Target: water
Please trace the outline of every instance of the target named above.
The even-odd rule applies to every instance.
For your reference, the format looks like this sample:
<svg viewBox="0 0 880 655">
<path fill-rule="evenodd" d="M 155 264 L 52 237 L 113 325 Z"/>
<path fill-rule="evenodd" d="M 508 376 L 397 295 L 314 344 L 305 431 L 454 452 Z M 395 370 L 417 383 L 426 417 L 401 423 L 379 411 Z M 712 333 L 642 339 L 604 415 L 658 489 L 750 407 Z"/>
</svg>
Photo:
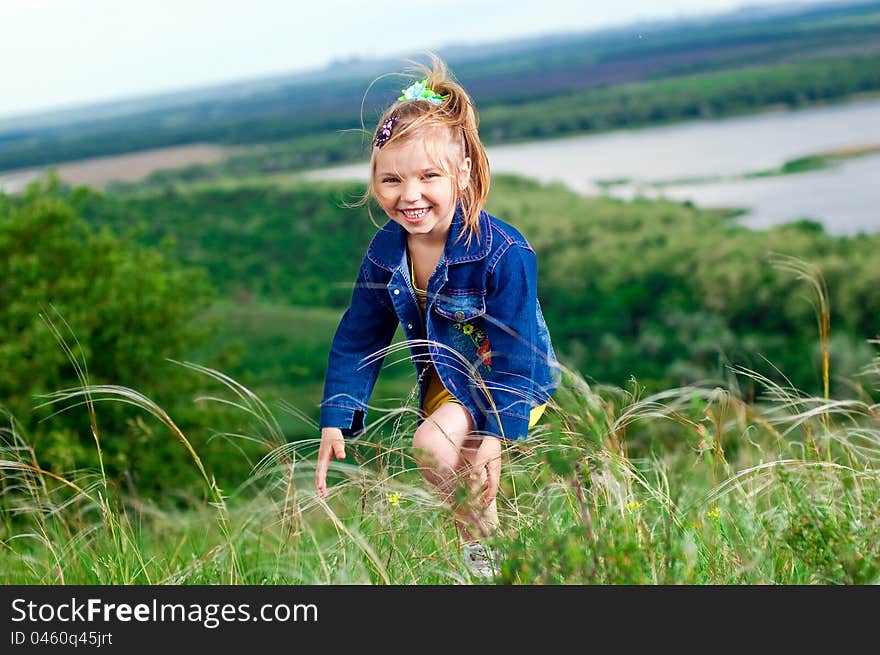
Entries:
<svg viewBox="0 0 880 655">
<path fill-rule="evenodd" d="M 30 183 L 41 178 L 43 173 L 42 170 L 26 170 L 24 171 L 15 171 L 7 173 L 0 173 L 0 192 L 12 194 L 24 191 Z"/>
<path fill-rule="evenodd" d="M 880 153 L 847 160 L 833 168 L 785 176 L 694 183 L 694 179 L 731 177 L 773 169 L 792 159 L 835 150 L 880 145 L 880 98 L 792 111 L 780 111 L 727 119 L 692 121 L 663 127 L 628 130 L 522 144 L 499 146 L 487 149 L 493 173 L 512 173 L 541 180 L 561 182 L 583 194 L 604 194 L 627 199 L 638 196 L 689 200 L 702 207 L 737 207 L 748 211 L 738 221 L 755 229 L 809 217 L 820 222 L 829 233 L 839 235 L 880 231 Z M 368 172 L 365 163 L 308 172 L 307 179 L 364 179 Z M 601 182 L 624 181 L 603 189 Z"/>
</svg>

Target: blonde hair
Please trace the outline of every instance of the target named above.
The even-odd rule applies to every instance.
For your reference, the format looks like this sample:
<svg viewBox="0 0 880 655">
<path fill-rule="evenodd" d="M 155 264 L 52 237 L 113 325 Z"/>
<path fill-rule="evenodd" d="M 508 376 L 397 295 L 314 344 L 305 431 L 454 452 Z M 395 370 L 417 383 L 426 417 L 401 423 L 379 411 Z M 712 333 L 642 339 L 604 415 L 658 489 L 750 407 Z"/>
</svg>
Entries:
<svg viewBox="0 0 880 655">
<path fill-rule="evenodd" d="M 431 59 L 431 68 L 416 63 L 416 70 L 421 74 L 413 77 L 420 80 L 426 79 L 425 85 L 445 99 L 439 105 L 425 100 L 399 100 L 386 109 L 377 123 L 377 130 L 391 117 L 395 118 L 391 136 L 381 144 L 381 148 L 418 137 L 426 138 L 430 151 L 445 174 L 453 176 L 458 166 L 449 166 L 448 150 L 445 157 L 432 137 L 438 133 L 448 133 L 458 158 L 456 164 L 469 157 L 472 162 L 467 184 L 463 190 L 453 183 L 456 205 L 461 204 L 465 224 L 457 240 L 466 235 L 466 242 L 469 246 L 474 236 L 480 241 L 479 217 L 489 191 L 490 175 L 488 160 L 478 133 L 479 118 L 470 96 L 453 78 L 444 62 L 433 53 L 428 53 Z M 361 202 L 367 203 L 371 197 L 376 198 L 374 183 L 376 158 L 379 148 L 375 143 L 375 131 L 372 140 L 369 183 Z"/>
</svg>

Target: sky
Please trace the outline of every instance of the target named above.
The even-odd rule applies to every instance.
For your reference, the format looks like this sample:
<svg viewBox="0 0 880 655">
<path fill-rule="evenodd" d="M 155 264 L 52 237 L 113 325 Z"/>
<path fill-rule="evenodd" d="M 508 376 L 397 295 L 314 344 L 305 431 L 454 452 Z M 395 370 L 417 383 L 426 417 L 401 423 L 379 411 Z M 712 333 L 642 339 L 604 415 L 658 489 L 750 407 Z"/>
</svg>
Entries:
<svg viewBox="0 0 880 655">
<path fill-rule="evenodd" d="M 732 9 L 742 5 L 776 4 L 757 0 L 557 0 L 401 0 L 395 3 L 341 0 L 99 0 L 0 0 L 0 118 L 241 80 L 319 68 L 335 60 L 411 54 L 450 45 L 495 42 L 511 38 L 593 30 L 642 20 L 690 17 Z"/>
</svg>

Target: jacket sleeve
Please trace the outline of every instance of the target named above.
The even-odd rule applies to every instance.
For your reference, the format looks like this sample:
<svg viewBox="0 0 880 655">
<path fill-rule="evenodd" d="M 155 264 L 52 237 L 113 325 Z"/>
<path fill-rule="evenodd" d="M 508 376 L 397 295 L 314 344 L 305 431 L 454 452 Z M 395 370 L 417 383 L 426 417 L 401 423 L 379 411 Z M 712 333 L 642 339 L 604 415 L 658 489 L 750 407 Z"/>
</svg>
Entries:
<svg viewBox="0 0 880 655">
<path fill-rule="evenodd" d="M 537 262 L 535 253 L 526 246 L 512 244 L 501 257 L 495 268 L 491 282 L 487 287 L 487 320 L 494 328 L 493 333 L 497 335 L 491 347 L 492 359 L 496 362 L 492 383 L 487 385 L 492 401 L 486 412 L 485 432 L 512 440 L 524 439 L 527 435 L 531 409 L 543 402 L 535 393 L 534 382 L 538 357 L 542 356 L 537 347 Z"/>
<path fill-rule="evenodd" d="M 329 356 L 320 415 L 320 427 L 337 427 L 342 429 L 344 436 L 353 436 L 364 429 L 368 403 L 385 357 L 370 357 L 390 344 L 398 323 L 397 315 L 384 293 L 384 285 L 373 280 L 371 276 L 372 265 L 365 256 L 357 278 L 349 307 L 342 317 L 333 338 Z"/>
</svg>

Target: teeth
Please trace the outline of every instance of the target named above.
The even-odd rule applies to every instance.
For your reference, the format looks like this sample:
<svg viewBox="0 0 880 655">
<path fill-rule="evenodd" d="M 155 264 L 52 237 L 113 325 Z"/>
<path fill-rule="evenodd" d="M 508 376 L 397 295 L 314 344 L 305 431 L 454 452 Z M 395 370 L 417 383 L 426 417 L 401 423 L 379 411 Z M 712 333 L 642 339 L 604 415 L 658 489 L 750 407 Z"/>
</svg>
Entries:
<svg viewBox="0 0 880 655">
<path fill-rule="evenodd" d="M 414 210 L 402 210 L 405 215 L 409 218 L 418 218 L 424 215 L 428 210 L 428 208 L 422 208 Z"/>
</svg>

